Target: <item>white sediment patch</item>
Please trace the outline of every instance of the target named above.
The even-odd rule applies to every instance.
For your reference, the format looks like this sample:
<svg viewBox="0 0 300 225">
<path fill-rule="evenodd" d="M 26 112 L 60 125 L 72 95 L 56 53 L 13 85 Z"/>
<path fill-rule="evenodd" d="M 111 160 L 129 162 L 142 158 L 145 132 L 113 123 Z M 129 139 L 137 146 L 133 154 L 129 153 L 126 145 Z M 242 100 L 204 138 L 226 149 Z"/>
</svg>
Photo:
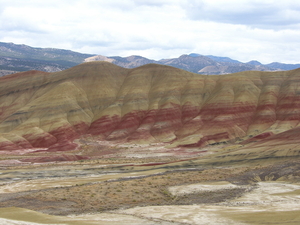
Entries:
<svg viewBox="0 0 300 225">
<path fill-rule="evenodd" d="M 300 184 L 292 184 L 281 182 L 259 182 L 257 188 L 250 192 L 237 199 L 226 202 L 221 204 L 228 206 L 244 206 L 240 209 L 244 208 L 245 210 L 256 211 L 291 211 L 300 210 L 300 195 L 293 194 L 293 196 L 287 193 L 295 191 L 300 189 Z"/>
<path fill-rule="evenodd" d="M 300 195 L 291 193 L 300 190 L 300 184 L 292 184 L 281 182 L 259 182 L 257 188 L 239 198 L 222 203 L 209 205 L 208 204 L 196 205 L 174 206 L 158 206 L 140 207 L 124 210 L 119 210 L 118 213 L 121 213 L 150 218 L 162 219 L 168 221 L 173 221 L 195 225 L 197 224 L 206 225 L 214 224 L 231 225 L 240 225 L 247 224 L 240 221 L 235 221 L 223 215 L 236 215 L 241 213 L 266 212 L 280 212 L 285 211 L 287 212 L 300 210 Z M 194 185 L 187 185 L 169 188 L 171 193 L 179 195 L 187 193 L 204 192 L 208 194 L 210 190 L 215 190 L 233 188 L 239 187 L 225 182 L 224 182 L 215 184 L 211 183 L 210 184 L 206 183 Z"/>
<path fill-rule="evenodd" d="M 186 206 L 158 206 L 142 207 L 138 207 L 122 211 L 119 213 L 124 213 L 134 215 L 140 217 L 161 219 L 161 220 L 177 222 L 178 223 L 194 224 L 209 225 L 213 224 L 216 225 L 244 225 L 244 223 L 237 223 L 230 219 L 222 217 L 218 213 L 218 207 L 210 207 L 195 205 L 190 205 Z"/>
<path fill-rule="evenodd" d="M 170 191 L 172 195 L 179 195 L 190 194 L 200 192 L 207 192 L 220 190 L 236 188 L 240 188 L 242 186 L 238 186 L 225 181 L 221 181 L 219 182 L 215 182 L 203 183 L 187 185 L 178 186 L 170 187 L 169 190 Z"/>
</svg>

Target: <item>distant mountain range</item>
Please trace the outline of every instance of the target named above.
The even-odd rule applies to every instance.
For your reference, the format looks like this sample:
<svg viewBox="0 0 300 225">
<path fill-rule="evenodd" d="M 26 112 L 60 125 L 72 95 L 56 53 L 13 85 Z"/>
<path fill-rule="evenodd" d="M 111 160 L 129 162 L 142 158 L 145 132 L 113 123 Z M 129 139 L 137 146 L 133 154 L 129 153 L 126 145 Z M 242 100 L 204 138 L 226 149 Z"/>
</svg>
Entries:
<svg viewBox="0 0 300 225">
<path fill-rule="evenodd" d="M 92 54 L 84 54 L 68 50 L 49 48 L 35 48 L 25 45 L 16 45 L 18 44 L 0 42 L 0 76 L 21 71 L 36 70 L 51 72 L 61 71 L 79 64 L 83 62 L 85 58 L 93 56 Z"/>
<path fill-rule="evenodd" d="M 0 42 L 0 76 L 23 71 L 33 70 L 37 70 L 49 72 L 55 72 L 67 69 L 84 62 L 95 61 L 107 61 L 125 68 L 133 68 L 147 64 L 153 63 L 172 66 L 178 68 L 192 72 L 207 75 L 219 75 L 232 73 L 250 70 L 265 71 L 292 70 L 300 67 L 300 64 L 287 64 L 276 62 L 268 64 L 262 64 L 255 60 L 245 63 L 226 57 L 221 57 L 209 55 L 202 55 L 195 53 L 181 55 L 180 57 L 176 58 L 156 60 L 152 60 L 141 56 L 134 56 L 124 57 L 116 56 L 110 57 L 92 54 L 85 54 L 67 50 L 51 48 L 35 48 L 25 45 L 20 45 L 9 43 Z"/>
<path fill-rule="evenodd" d="M 112 57 L 108 57 L 99 55 L 90 57 L 85 60 L 85 62 L 96 61 L 107 61 L 122 67 L 129 68 L 133 68 L 147 64 L 153 63 L 172 66 L 178 68 L 192 72 L 207 75 L 219 75 L 240 72 L 249 70 L 264 71 L 271 71 L 290 70 L 295 69 L 300 67 L 300 64 L 287 64 L 274 62 L 269 64 L 262 64 L 259 62 L 254 60 L 247 63 L 243 63 L 236 60 L 231 59 L 227 57 L 221 57 L 209 55 L 204 56 L 196 53 L 192 53 L 188 55 L 184 54 L 177 58 L 167 59 L 162 59 L 157 61 L 148 59 L 144 57 L 140 56 L 119 57 L 119 56 Z"/>
</svg>

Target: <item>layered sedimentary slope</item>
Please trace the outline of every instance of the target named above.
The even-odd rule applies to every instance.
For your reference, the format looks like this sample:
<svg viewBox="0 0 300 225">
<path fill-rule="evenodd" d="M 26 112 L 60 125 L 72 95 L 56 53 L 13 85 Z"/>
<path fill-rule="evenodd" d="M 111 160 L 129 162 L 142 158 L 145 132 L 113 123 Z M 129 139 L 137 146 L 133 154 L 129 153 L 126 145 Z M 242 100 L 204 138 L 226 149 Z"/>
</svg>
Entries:
<svg viewBox="0 0 300 225">
<path fill-rule="evenodd" d="M 127 69 L 119 67 L 108 62 L 88 62 L 61 72 L 49 73 L 34 71 L 10 75 L 0 78 L 0 150 L 13 150 L 31 148 L 41 148 L 51 151 L 58 151 L 71 150 L 77 148 L 74 140 L 87 135 L 96 137 L 100 140 L 135 142 L 143 143 L 158 142 L 167 142 L 170 146 L 199 147 L 222 142 L 252 142 L 273 137 L 291 129 L 293 137 L 300 132 L 298 126 L 300 119 L 300 70 L 273 72 L 259 72 L 251 71 L 222 76 L 206 76 L 192 73 L 171 67 L 154 64 L 150 64 L 133 69 Z"/>
</svg>

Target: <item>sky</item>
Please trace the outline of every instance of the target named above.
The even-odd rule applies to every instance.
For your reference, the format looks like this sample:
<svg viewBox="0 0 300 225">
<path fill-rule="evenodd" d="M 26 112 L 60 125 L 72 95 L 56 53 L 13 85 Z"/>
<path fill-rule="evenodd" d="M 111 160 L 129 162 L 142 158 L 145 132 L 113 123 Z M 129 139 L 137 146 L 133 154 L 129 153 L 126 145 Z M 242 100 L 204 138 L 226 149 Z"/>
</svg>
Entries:
<svg viewBox="0 0 300 225">
<path fill-rule="evenodd" d="M 204 55 L 211 55 L 227 57 L 244 62 L 252 60 L 257 60 L 263 63 L 279 62 L 286 63 L 300 63 L 300 0 L 286 0 L 282 1 L 276 0 L 0 0 L 0 41 L 28 45 L 34 47 L 45 47 L 66 49 L 84 53 L 97 54 L 107 56 L 122 56 L 139 55 L 151 59 L 176 58 L 183 54 L 196 53 Z"/>
</svg>

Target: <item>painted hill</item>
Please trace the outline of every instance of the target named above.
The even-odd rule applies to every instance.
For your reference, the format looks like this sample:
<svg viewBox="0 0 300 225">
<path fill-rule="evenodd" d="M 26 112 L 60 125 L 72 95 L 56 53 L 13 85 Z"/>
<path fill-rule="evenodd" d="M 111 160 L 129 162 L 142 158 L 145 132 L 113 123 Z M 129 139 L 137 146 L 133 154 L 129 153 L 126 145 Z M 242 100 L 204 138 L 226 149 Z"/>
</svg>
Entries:
<svg viewBox="0 0 300 225">
<path fill-rule="evenodd" d="M 168 66 L 151 64 L 132 69 L 126 69 L 107 62 L 89 62 L 55 73 L 32 71 L 9 75 L 0 78 L 0 151 L 30 150 L 39 151 L 64 151 L 73 150 L 80 147 L 78 140 L 82 138 L 93 137 L 100 141 L 104 141 L 124 143 L 163 143 L 171 148 L 199 148 L 227 143 L 254 144 L 263 143 L 262 141 L 279 145 L 287 140 L 294 143 L 294 147 L 300 145 L 298 140 L 300 115 L 299 105 L 300 69 L 290 71 L 266 72 L 250 71 L 220 76 L 204 76 Z M 299 155 L 299 152 L 292 151 L 293 155 Z M 285 156 L 290 154 L 285 151 Z"/>
</svg>

